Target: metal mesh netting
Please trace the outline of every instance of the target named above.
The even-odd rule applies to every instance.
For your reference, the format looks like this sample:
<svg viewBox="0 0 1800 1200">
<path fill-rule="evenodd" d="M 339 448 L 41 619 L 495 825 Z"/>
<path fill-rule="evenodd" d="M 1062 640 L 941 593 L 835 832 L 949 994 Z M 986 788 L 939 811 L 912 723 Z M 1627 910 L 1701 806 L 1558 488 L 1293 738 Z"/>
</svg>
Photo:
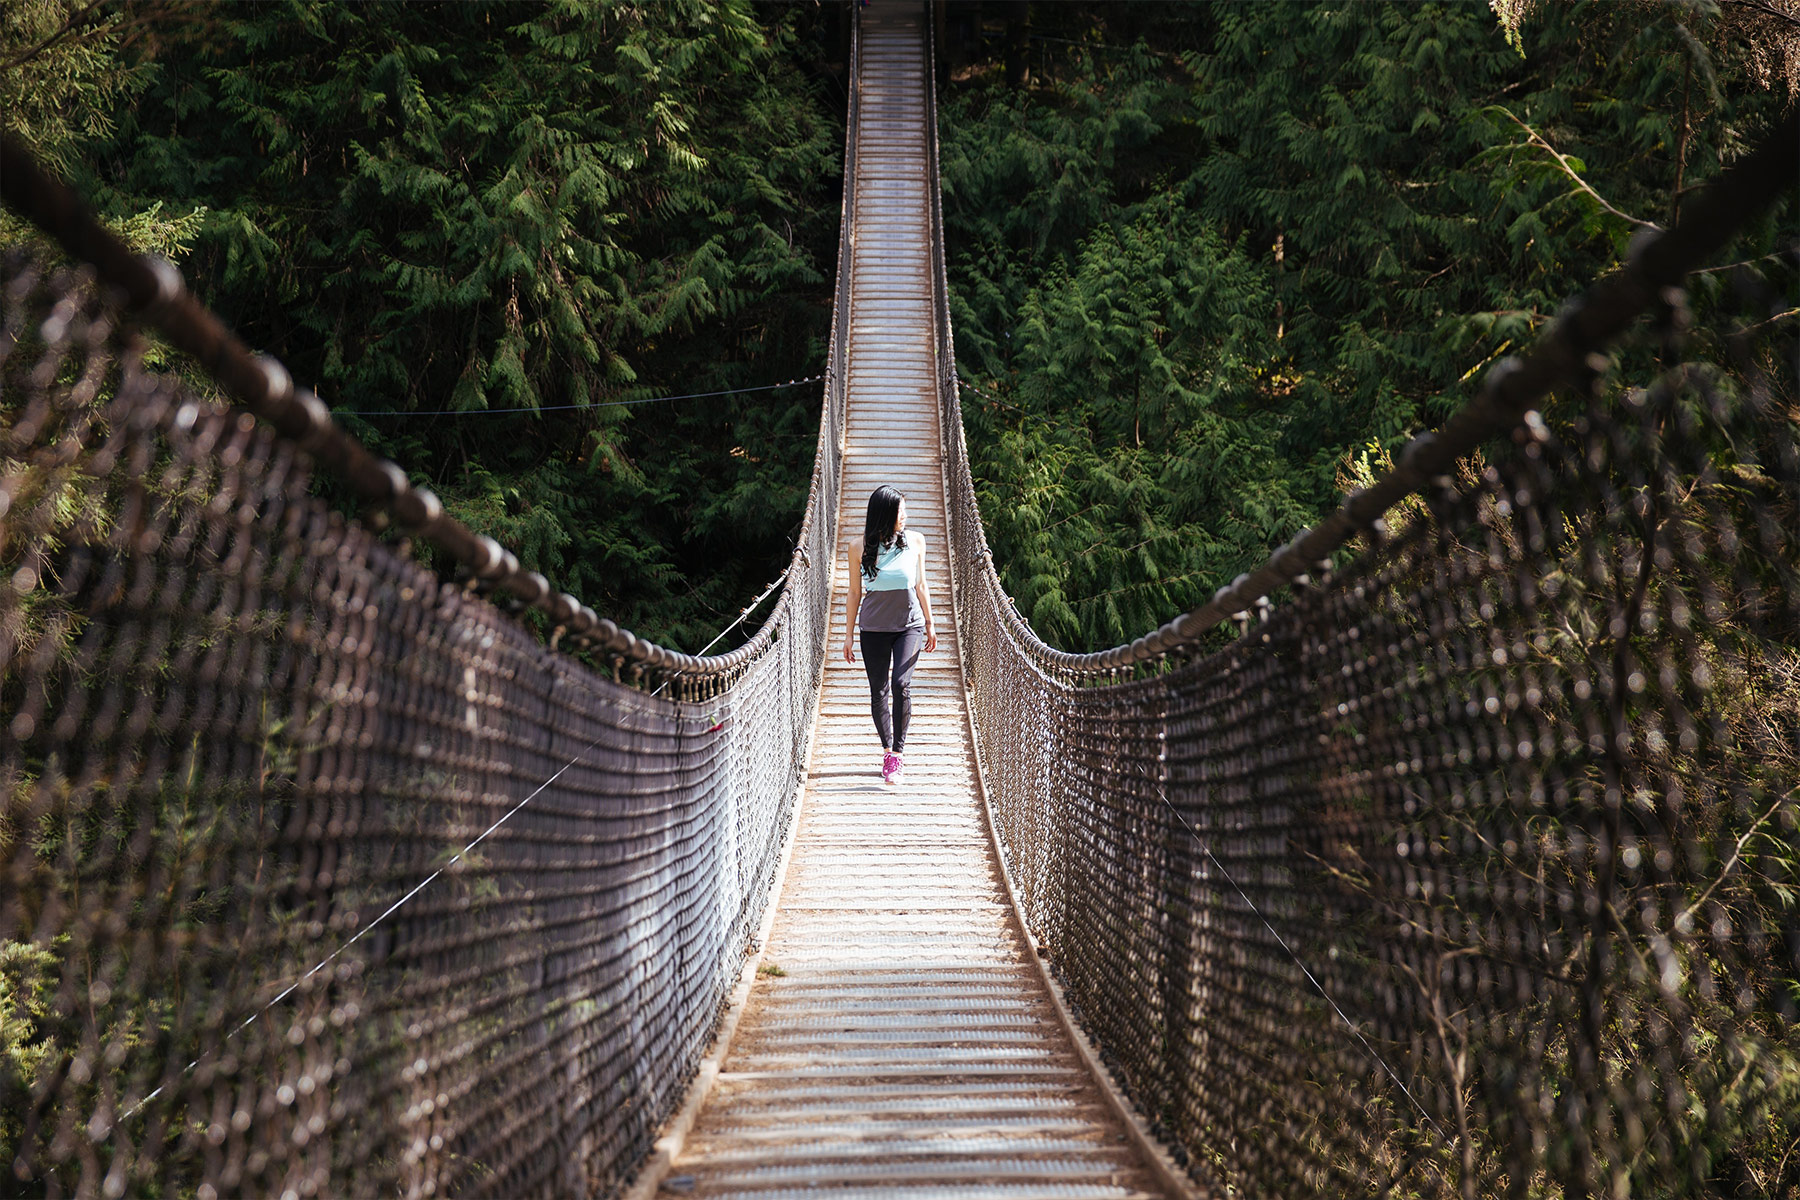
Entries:
<svg viewBox="0 0 1800 1200">
<path fill-rule="evenodd" d="M 1400 515 L 1397 539 L 1292 600 L 1227 651 L 1157 677 L 1109 689 L 1062 689 L 1036 679 L 993 638 L 971 655 L 994 805 L 1036 929 L 1138 1098 L 1210 1175 L 1258 1195 L 1456 1192 L 1649 1195 L 1702 1187 L 1744 1140 L 1791 1142 L 1800 1071 L 1793 982 L 1800 977 L 1800 854 L 1800 485 L 1794 428 L 1765 425 L 1701 375 L 1689 375 L 1613 419 L 1538 438 L 1430 508 Z"/>
<path fill-rule="evenodd" d="M 143 345 L 84 275 L 12 253 L 5 259 L 0 422 L 0 977 L 5 1024 L 0 1069 L 0 1191 L 93 1195 L 504 1195 L 605 1192 L 636 1164 L 689 1078 L 763 906 L 804 759 L 826 628 L 842 388 L 830 387 L 810 519 L 765 651 L 718 680 L 669 673 L 671 697 L 627 687 L 550 648 L 471 588 L 444 582 L 310 496 L 307 456 L 249 416 L 208 401 L 145 366 Z"/>
<path fill-rule="evenodd" d="M 1028 924 L 1120 1081 L 1201 1182 L 1221 1194 L 1265 1196 L 1800 1195 L 1800 514 L 1800 417 L 1791 316 L 1794 261 L 1772 268 L 1786 291 L 1751 295 L 1750 332 L 1695 331 L 1718 366 L 1658 367 L 1668 349 L 1634 341 L 1621 356 L 1648 388 L 1613 382 L 1593 401 L 1549 405 L 1365 529 L 1356 558 L 1296 579 L 1281 603 L 1242 618 L 1236 642 L 1165 625 L 1170 650 L 1138 644 L 1085 657 L 1040 643 L 1010 604 L 988 552 L 961 429 L 947 306 L 938 295 L 952 562 L 961 644 L 989 807 Z"/>
</svg>

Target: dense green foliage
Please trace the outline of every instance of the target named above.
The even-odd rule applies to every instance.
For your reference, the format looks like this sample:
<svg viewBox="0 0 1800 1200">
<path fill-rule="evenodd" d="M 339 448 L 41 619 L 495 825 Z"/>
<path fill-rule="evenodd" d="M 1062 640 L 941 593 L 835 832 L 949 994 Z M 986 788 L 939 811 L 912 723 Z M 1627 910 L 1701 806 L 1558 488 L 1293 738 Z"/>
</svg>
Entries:
<svg viewBox="0 0 1800 1200">
<path fill-rule="evenodd" d="M 7 42 L 31 54 L 7 79 L 8 125 L 27 128 L 147 244 L 178 251 L 208 301 L 348 415 L 353 430 L 441 492 L 455 514 L 515 547 L 527 563 L 644 634 L 695 648 L 780 567 L 804 500 L 819 387 L 640 405 L 635 400 L 761 384 L 814 373 L 821 360 L 838 189 L 838 90 L 820 67 L 833 46 L 820 9 L 594 3 L 208 7 L 137 0 L 40 50 L 73 0 L 33 0 L 7 8 Z M 943 105 L 945 197 L 959 354 L 970 381 L 969 429 L 997 558 L 1025 613 L 1056 644 L 1093 649 L 1135 636 L 1201 599 L 1322 512 L 1397 441 L 1448 413 L 1489 360 L 1524 343 L 1565 297 L 1615 263 L 1637 221 L 1667 222 L 1671 192 L 1701 184 L 1767 124 L 1800 61 L 1741 8 L 1483 5 L 1033 5 L 1029 53 L 1002 83 L 1002 41 L 946 46 L 956 68 Z M 1772 222 L 1736 248 L 1747 259 L 1774 245 Z"/>
<path fill-rule="evenodd" d="M 131 212 L 152 200 L 205 210 L 189 270 L 198 291 L 254 344 L 271 350 L 345 414 L 353 431 L 438 491 L 454 514 L 515 549 L 526 564 L 643 633 L 696 649 L 785 564 L 805 500 L 817 423 L 820 386 L 666 403 L 631 403 L 661 395 L 741 388 L 815 373 L 823 357 L 840 185 L 838 95 L 817 67 L 821 40 L 810 10 L 696 2 L 642 6 L 572 1 L 554 4 L 278 4 L 200 9 L 205 20 L 170 20 L 134 65 L 137 100 L 89 152 L 95 166 L 83 181 L 110 211 Z"/>
<path fill-rule="evenodd" d="M 130 103 L 148 79 L 144 67 L 131 65 L 121 50 L 131 31 L 144 22 L 127 21 L 118 11 L 73 0 L 16 0 L 0 7 L 0 130 L 24 142 L 49 168 L 62 173 L 78 167 L 91 144 L 115 131 L 114 115 Z M 159 197 L 140 211 L 111 212 L 113 227 L 134 247 L 180 260 L 190 248 L 204 218 L 203 210 L 169 211 Z M 0 207 L 0 246 L 34 236 L 24 221 Z"/>
<path fill-rule="evenodd" d="M 1704 9 L 1612 4 L 1549 6 L 1513 19 L 1517 49 L 1486 5 L 1260 5 L 1032 10 L 1033 28 L 1045 30 L 1025 88 L 1001 84 L 999 62 L 975 55 L 943 102 L 943 179 L 958 352 L 963 374 L 985 389 L 964 401 L 990 538 L 1010 591 L 1041 635 L 1066 648 L 1096 649 L 1130 639 L 1202 600 L 1320 515 L 1393 444 L 1453 411 L 1487 362 L 1525 344 L 1566 298 L 1615 265 L 1640 222 L 1666 223 L 1674 190 L 1692 190 L 1743 151 L 1787 99 L 1766 43 L 1755 56 Z M 1731 257 L 1756 258 L 1777 245 L 1774 219 L 1739 240 Z"/>
</svg>

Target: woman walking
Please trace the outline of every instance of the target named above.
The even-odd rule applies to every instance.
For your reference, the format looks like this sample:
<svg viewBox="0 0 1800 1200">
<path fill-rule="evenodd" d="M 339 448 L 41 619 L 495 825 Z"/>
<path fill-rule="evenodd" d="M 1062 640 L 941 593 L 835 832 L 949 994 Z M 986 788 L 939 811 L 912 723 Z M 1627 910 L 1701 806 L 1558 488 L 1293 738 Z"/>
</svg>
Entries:
<svg viewBox="0 0 1800 1200">
<path fill-rule="evenodd" d="M 882 775 L 885 784 L 899 784 L 902 778 L 904 749 L 911 708 L 910 693 L 911 677 L 921 651 L 934 652 L 937 646 L 924 571 L 925 541 L 918 533 L 907 534 L 904 498 L 896 489 L 882 485 L 869 498 L 863 537 L 849 542 L 848 562 L 850 579 L 844 661 L 855 662 L 856 631 L 860 624 L 865 668 L 871 688 L 872 717 L 884 749 Z"/>
</svg>

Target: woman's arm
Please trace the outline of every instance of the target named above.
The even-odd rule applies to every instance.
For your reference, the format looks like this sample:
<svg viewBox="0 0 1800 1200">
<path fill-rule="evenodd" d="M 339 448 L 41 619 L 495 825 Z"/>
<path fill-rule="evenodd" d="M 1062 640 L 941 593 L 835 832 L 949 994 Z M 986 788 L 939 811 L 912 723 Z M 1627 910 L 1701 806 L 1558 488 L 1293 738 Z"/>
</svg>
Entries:
<svg viewBox="0 0 1800 1200">
<path fill-rule="evenodd" d="M 919 572 L 918 581 L 914 589 L 924 618 L 926 635 L 925 648 L 926 652 L 934 652 L 938 646 L 930 603 L 929 592 L 925 569 L 926 540 L 919 536 Z"/>
<path fill-rule="evenodd" d="M 855 636 L 856 624 L 863 588 L 861 568 L 862 538 L 851 538 L 848 544 L 849 589 L 846 612 L 847 624 L 843 648 L 843 655 L 846 662 L 855 663 Z"/>
</svg>

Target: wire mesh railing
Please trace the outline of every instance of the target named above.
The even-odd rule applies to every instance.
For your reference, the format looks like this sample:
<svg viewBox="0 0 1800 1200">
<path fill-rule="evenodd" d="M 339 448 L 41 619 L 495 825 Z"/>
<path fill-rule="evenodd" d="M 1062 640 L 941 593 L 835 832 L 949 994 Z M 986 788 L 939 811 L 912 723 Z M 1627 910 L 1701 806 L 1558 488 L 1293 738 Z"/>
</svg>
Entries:
<svg viewBox="0 0 1800 1200">
<path fill-rule="evenodd" d="M 742 648 L 704 659 L 642 642 L 529 572 L 335 427 L 324 405 L 244 347 L 183 289 L 171 267 L 134 258 L 11 143 L 0 176 L 7 198 L 88 265 L 54 266 L 22 248 L 7 252 L 0 275 L 0 1177 L 5 1194 L 267 1196 L 608 1194 L 632 1172 L 691 1076 L 764 906 L 806 757 L 828 626 L 843 426 L 852 144 L 848 147 L 838 295 L 812 486 L 797 548 L 772 614 Z M 237 406 L 212 401 L 145 363 L 144 323 L 196 360 Z M 314 467 L 336 473 L 371 507 L 368 521 L 347 520 L 313 496 Z M 461 571 L 448 581 L 377 533 L 388 522 L 436 544 Z M 490 600 L 547 614 L 549 645 Z"/>
<path fill-rule="evenodd" d="M 1415 440 L 1394 472 L 1197 610 L 1130 644 L 1095 654 L 1065 653 L 1038 640 L 1008 598 L 988 551 L 962 429 L 938 206 L 932 212 L 950 556 L 963 663 L 989 811 L 1028 925 L 1120 1082 L 1201 1183 L 1217 1194 L 1272 1197 L 1800 1194 L 1800 499 L 1800 419 L 1794 326 L 1766 318 L 1789 307 L 1800 256 L 1789 251 L 1772 290 L 1745 289 L 1744 317 L 1674 335 L 1686 315 L 1676 284 L 1800 176 L 1794 121 L 1687 207 L 1682 225 L 1635 244 L 1630 264 L 1566 309 L 1533 353 L 1491 370 L 1479 399 L 1437 434 Z M 1620 337 L 1646 311 L 1660 318 L 1654 333 Z M 1235 643 L 1214 631 L 1236 618 Z"/>
</svg>

